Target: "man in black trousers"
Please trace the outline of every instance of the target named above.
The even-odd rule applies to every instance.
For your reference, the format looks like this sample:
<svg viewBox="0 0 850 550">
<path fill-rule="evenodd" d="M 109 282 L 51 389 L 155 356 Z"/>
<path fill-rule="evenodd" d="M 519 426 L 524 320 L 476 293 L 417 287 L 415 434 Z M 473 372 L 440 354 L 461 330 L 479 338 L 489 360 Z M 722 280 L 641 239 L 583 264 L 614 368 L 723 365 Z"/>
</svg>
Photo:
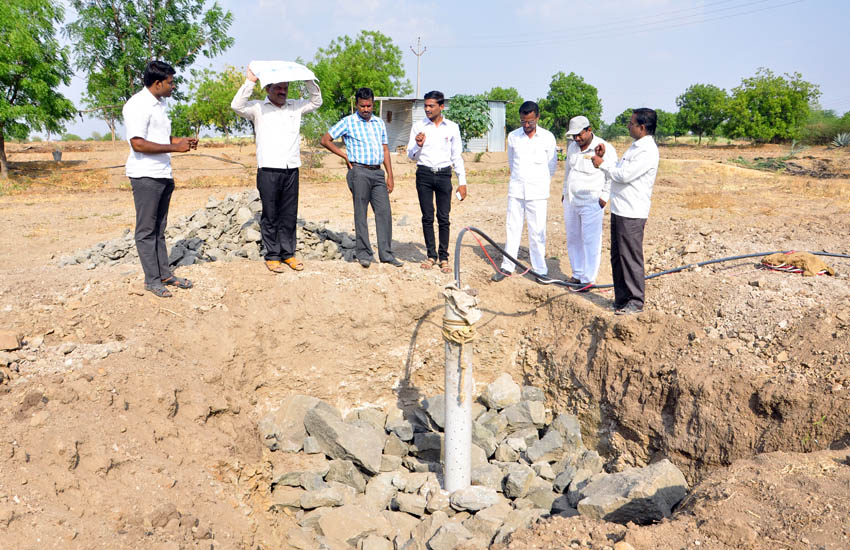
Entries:
<svg viewBox="0 0 850 550">
<path fill-rule="evenodd" d="M 160 61 L 151 61 L 146 67 L 143 78 L 145 87 L 129 99 L 122 111 L 131 151 L 126 162 L 126 174 L 130 180 L 134 199 L 136 214 L 135 243 L 145 276 L 145 289 L 160 297 L 172 297 L 166 285 L 186 289 L 193 287 L 191 280 L 175 276 L 170 269 L 164 235 L 171 195 L 174 189 L 170 152 L 186 152 L 197 147 L 197 138 L 176 138 L 171 136 L 171 122 L 167 115 L 165 98 L 170 97 L 174 88 L 173 77 L 175 70 L 171 65 Z"/>
<path fill-rule="evenodd" d="M 303 262 L 295 257 L 297 213 L 298 209 L 300 153 L 300 125 L 301 115 L 318 109 L 322 103 L 320 89 L 314 80 L 305 82 L 310 99 L 288 99 L 289 81 L 277 81 L 283 74 L 278 66 L 284 62 L 267 62 L 258 65 L 264 69 L 256 76 L 250 67 L 246 70 L 246 80 L 233 98 L 231 106 L 235 112 L 253 123 L 256 136 L 258 170 L 256 180 L 262 204 L 262 211 L 260 224 L 266 267 L 276 274 L 286 270 L 283 264 L 296 271 L 303 271 Z M 268 95 L 265 100 L 249 100 L 258 78 Z"/>
<path fill-rule="evenodd" d="M 417 162 L 416 179 L 416 186 L 422 217 L 422 222 L 427 258 L 420 266 L 424 269 L 431 269 L 438 261 L 441 271 L 447 273 L 451 271 L 448 260 L 448 248 L 452 191 L 451 175 L 453 166 L 458 178 L 458 198 L 463 201 L 467 192 L 464 162 L 461 155 L 463 148 L 458 125 L 443 117 L 444 103 L 444 93 L 437 91 L 430 91 L 424 95 L 425 118 L 412 125 L 407 151 L 409 158 Z M 439 240 L 439 249 L 435 246 L 434 229 L 434 212 L 435 201 Z"/>
</svg>

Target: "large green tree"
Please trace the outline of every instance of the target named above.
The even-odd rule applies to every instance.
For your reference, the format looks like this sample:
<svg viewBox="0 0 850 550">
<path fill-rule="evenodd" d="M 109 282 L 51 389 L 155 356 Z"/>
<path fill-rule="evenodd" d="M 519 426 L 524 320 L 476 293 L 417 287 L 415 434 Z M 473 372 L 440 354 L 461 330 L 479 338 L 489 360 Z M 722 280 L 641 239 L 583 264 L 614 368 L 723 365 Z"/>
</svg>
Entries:
<svg viewBox="0 0 850 550">
<path fill-rule="evenodd" d="M 485 135 L 492 125 L 489 106 L 486 100 L 478 96 L 458 94 L 452 97 L 444 116 L 458 124 L 462 141 L 465 149 L 469 140 Z"/>
<path fill-rule="evenodd" d="M 758 143 L 774 142 L 799 138 L 810 113 L 810 105 L 817 101 L 820 95 L 819 87 L 802 79 L 802 74 L 796 73 L 779 76 L 764 67 L 757 71 L 755 76 L 743 79 L 741 85 L 733 89 L 728 108 L 728 119 L 724 126 L 724 133 L 729 137 L 742 137 L 751 139 Z"/>
<path fill-rule="evenodd" d="M 190 119 L 194 118 L 201 126 L 205 126 L 224 134 L 227 139 L 233 131 L 245 130 L 248 126 L 248 121 L 236 114 L 230 106 L 232 100 L 238 90 L 245 80 L 244 73 L 232 66 L 226 66 L 222 71 L 217 72 L 210 69 L 206 69 L 194 74 L 194 78 L 190 85 Z"/>
<path fill-rule="evenodd" d="M 356 90 L 361 87 L 371 88 L 376 96 L 396 96 L 408 94 L 413 91 L 410 82 L 406 79 L 402 63 L 402 51 L 394 44 L 390 38 L 378 31 L 363 30 L 353 39 L 346 35 L 336 38 L 325 48 L 319 48 L 312 62 L 306 63 L 319 80 L 323 98 L 322 111 L 341 117 L 351 113 L 351 101 Z"/>
<path fill-rule="evenodd" d="M 552 78 L 547 96 L 540 103 L 542 125 L 551 131 L 559 139 L 563 137 L 568 127 L 569 121 L 572 117 L 582 115 L 588 118 L 593 128 L 598 129 L 601 125 L 602 104 L 598 96 L 597 89 L 584 81 L 582 77 L 573 73 L 566 75 L 562 72 L 558 72 Z"/>
<path fill-rule="evenodd" d="M 66 33 L 73 43 L 74 58 L 77 68 L 85 72 L 87 88 L 84 102 L 92 113 L 105 121 L 114 135 L 115 126 L 121 119 L 121 108 L 128 99 L 142 88 L 144 67 L 151 60 L 160 60 L 169 63 L 179 71 L 193 64 L 201 54 L 209 59 L 221 53 L 233 44 L 233 38 L 226 34 L 234 18 L 216 2 L 205 10 L 206 0 L 125 0 L 118 2 L 107 0 L 69 0 L 79 17 L 66 27 Z M 175 99 L 181 99 L 179 87 L 175 92 Z M 176 80 L 179 86 L 182 79 L 178 73 Z"/>
<path fill-rule="evenodd" d="M 670 112 L 660 109 L 655 109 L 657 117 L 657 123 L 655 136 L 657 141 L 665 140 L 670 137 L 675 137 L 683 135 L 683 131 L 679 125 L 678 118 L 678 113 Z"/>
<path fill-rule="evenodd" d="M 704 135 L 712 136 L 726 118 L 728 96 L 725 90 L 710 84 L 694 84 L 676 99 L 676 103 L 679 109 L 678 114 L 678 124 L 683 129 L 689 131 L 698 136 L 698 144 Z"/>
<path fill-rule="evenodd" d="M 520 126 L 519 106 L 525 101 L 514 87 L 504 88 L 496 86 L 489 91 L 481 95 L 482 98 L 492 100 L 499 100 L 506 101 L 506 111 L 505 120 L 506 132 L 509 133 Z"/>
<path fill-rule="evenodd" d="M 74 116 L 76 112 L 73 103 L 56 90 L 60 84 L 69 85 L 72 74 L 68 49 L 60 46 L 55 38 L 57 26 L 61 24 L 64 13 L 60 4 L 51 0 L 3 0 L 0 4 L 0 42 L 7 45 L 0 49 L 0 178 L 8 179 L 8 168 L 5 147 L 5 138 L 22 139 L 32 130 L 57 133 L 63 131 L 63 122 Z"/>
</svg>

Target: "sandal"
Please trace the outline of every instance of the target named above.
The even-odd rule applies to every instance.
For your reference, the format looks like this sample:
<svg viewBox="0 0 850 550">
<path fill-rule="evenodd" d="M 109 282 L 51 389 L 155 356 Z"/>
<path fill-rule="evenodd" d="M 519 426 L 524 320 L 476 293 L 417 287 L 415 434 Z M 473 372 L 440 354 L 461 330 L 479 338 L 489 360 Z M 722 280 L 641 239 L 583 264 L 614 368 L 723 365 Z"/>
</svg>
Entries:
<svg viewBox="0 0 850 550">
<path fill-rule="evenodd" d="M 427 270 L 431 269 L 431 268 L 437 264 L 436 260 L 432 258 L 428 258 L 420 264 L 420 268 Z"/>
<path fill-rule="evenodd" d="M 278 260 L 266 260 L 265 263 L 266 267 L 271 271 L 275 273 L 283 273 L 285 269 L 281 266 L 281 262 Z"/>
<path fill-rule="evenodd" d="M 300 271 L 304 269 L 304 264 L 298 259 L 294 257 L 290 257 L 282 261 L 292 269 L 296 271 Z"/>
<path fill-rule="evenodd" d="M 193 282 L 185 278 L 176 277 L 173 274 L 170 278 L 161 281 L 165 285 L 174 286 L 181 289 L 189 289 L 193 287 Z"/>
<path fill-rule="evenodd" d="M 439 262 L 440 270 L 443 273 L 451 273 L 452 269 L 449 264 L 448 260 L 442 260 Z"/>
<path fill-rule="evenodd" d="M 145 289 L 153 294 L 158 297 L 163 298 L 167 298 L 172 297 L 172 293 L 167 289 L 163 286 L 160 285 L 154 286 L 145 285 Z"/>
</svg>

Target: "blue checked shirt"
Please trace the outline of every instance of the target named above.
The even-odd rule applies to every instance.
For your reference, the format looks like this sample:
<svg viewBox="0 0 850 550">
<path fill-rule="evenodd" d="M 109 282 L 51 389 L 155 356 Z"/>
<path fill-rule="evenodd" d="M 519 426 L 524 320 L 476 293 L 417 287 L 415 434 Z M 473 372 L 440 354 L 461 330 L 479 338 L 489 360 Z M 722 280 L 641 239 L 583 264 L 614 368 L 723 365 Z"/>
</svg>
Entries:
<svg viewBox="0 0 850 550">
<path fill-rule="evenodd" d="M 383 145 L 388 143 L 388 139 L 385 125 L 381 118 L 373 115 L 367 122 L 357 112 L 343 118 L 328 130 L 329 135 L 334 139 L 343 137 L 349 162 L 372 165 L 380 165 L 383 161 Z"/>
</svg>

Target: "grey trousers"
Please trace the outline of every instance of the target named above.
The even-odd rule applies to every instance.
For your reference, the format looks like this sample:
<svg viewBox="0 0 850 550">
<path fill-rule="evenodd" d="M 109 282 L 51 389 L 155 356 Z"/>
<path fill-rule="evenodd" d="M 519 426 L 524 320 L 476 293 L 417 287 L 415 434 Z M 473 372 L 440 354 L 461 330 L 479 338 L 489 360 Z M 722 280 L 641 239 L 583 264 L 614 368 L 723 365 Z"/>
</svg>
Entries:
<svg viewBox="0 0 850 550">
<path fill-rule="evenodd" d="M 136 226 L 134 236 L 139 257 L 144 273 L 146 286 L 158 286 L 162 284 L 162 280 L 170 278 L 172 274 L 169 266 L 167 249 L 164 237 L 170 200 L 174 187 L 174 179 L 156 178 L 130 178 L 136 213 Z"/>
<path fill-rule="evenodd" d="M 645 279 L 643 249 L 643 240 L 646 218 L 629 218 L 612 214 L 610 227 L 611 237 L 611 255 L 612 275 L 614 287 L 614 306 L 618 308 L 624 307 L 630 303 L 642 308 L 644 304 L 645 292 Z"/>
<path fill-rule="evenodd" d="M 394 260 L 391 244 L 392 238 L 392 220 L 391 209 L 385 177 L 383 170 L 379 169 L 372 170 L 355 164 L 347 174 L 347 182 L 353 198 L 353 203 L 355 227 L 355 255 L 358 260 L 373 261 L 373 252 L 371 247 L 367 219 L 370 203 L 375 217 L 379 257 L 380 261 L 387 262 Z"/>
</svg>

